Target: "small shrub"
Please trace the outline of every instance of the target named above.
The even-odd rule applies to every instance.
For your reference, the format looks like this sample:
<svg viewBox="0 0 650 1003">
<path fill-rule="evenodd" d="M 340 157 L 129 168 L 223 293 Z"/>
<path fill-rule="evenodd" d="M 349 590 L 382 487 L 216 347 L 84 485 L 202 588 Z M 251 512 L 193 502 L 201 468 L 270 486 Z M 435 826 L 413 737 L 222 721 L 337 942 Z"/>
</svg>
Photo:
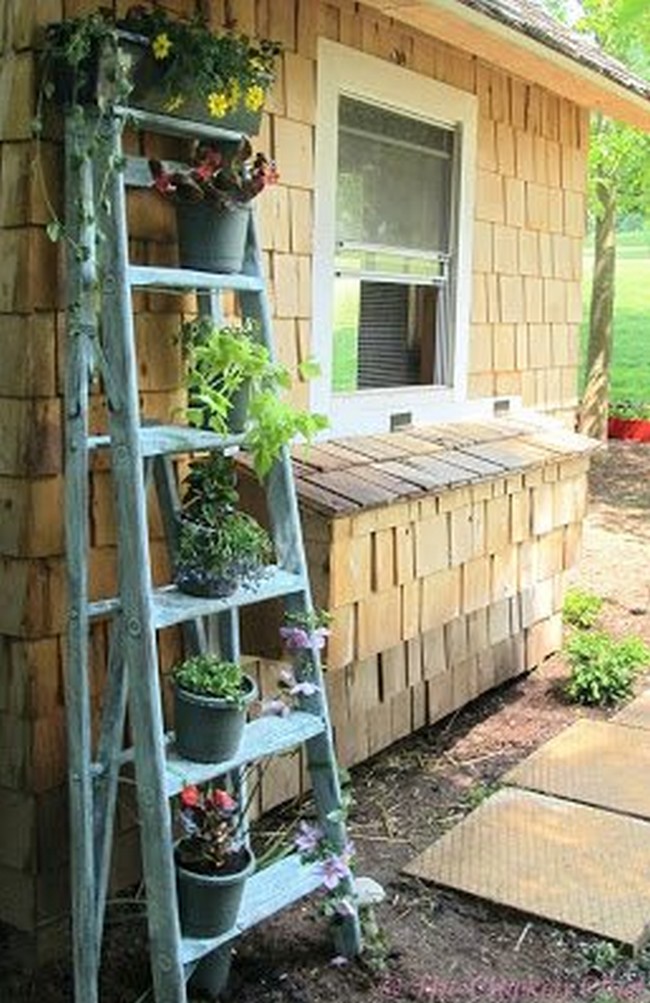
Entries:
<svg viewBox="0 0 650 1003">
<path fill-rule="evenodd" d="M 604 632 L 576 633 L 567 643 L 565 650 L 571 670 L 571 676 L 565 690 L 569 698 L 577 702 L 590 705 L 612 705 L 630 695 L 634 679 L 640 668 L 650 663 L 650 650 L 640 638 L 630 637 L 618 642 Z"/>
<path fill-rule="evenodd" d="M 573 588 L 568 590 L 565 596 L 563 607 L 563 619 L 565 623 L 580 629 L 587 629 L 593 626 L 603 606 L 603 599 L 594 593 L 578 588 Z"/>
</svg>

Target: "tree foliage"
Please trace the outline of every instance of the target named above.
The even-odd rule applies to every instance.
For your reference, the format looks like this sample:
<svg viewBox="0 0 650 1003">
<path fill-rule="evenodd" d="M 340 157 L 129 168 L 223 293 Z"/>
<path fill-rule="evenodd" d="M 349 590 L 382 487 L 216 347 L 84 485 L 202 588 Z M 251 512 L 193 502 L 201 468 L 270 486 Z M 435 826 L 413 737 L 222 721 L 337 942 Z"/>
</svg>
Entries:
<svg viewBox="0 0 650 1003">
<path fill-rule="evenodd" d="M 596 112 L 592 116 L 589 163 L 589 206 L 595 229 L 595 255 L 590 316 L 586 387 L 579 421 L 583 431 L 600 438 L 606 437 L 609 376 L 614 331 L 613 316 L 615 289 L 616 229 L 618 220 L 629 214 L 650 215 L 650 136 Z M 591 37 L 609 54 L 619 59 L 640 76 L 650 79 L 650 8 L 647 0 L 580 0 L 583 14 L 574 25 L 575 29 Z M 568 19 L 567 0 L 545 0 L 550 12 Z"/>
</svg>

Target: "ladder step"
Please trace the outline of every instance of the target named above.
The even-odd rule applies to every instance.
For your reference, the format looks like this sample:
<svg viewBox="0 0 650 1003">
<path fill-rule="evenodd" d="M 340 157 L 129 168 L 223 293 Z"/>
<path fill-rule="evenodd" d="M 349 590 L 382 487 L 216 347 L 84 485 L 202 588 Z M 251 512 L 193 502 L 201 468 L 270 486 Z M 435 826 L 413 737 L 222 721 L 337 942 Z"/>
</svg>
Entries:
<svg viewBox="0 0 650 1003">
<path fill-rule="evenodd" d="M 149 457 L 218 449 L 228 453 L 236 452 L 243 439 L 243 435 L 234 435 L 224 436 L 213 432 L 195 429 L 180 425 L 148 425 L 140 427 L 140 440 L 143 457 Z M 88 437 L 88 449 L 95 450 L 110 448 L 111 440 L 110 435 L 97 435 Z"/>
<path fill-rule="evenodd" d="M 225 129 L 215 124 L 201 123 L 167 115 L 141 108 L 132 107 L 116 106 L 114 110 L 115 115 L 125 118 L 132 124 L 143 130 L 153 131 L 166 135 L 196 138 L 216 139 L 235 142 L 239 142 L 243 136 L 241 132 Z"/>
<path fill-rule="evenodd" d="M 259 276 L 236 273 L 225 274 L 188 269 L 151 266 L 129 266 L 128 277 L 131 286 L 153 288 L 159 292 L 174 292 L 178 290 L 220 290 L 224 289 L 248 292 L 263 292 L 264 280 Z"/>
<path fill-rule="evenodd" d="M 189 595 L 182 592 L 175 586 L 171 585 L 156 589 L 152 592 L 153 616 L 153 624 L 156 629 L 161 629 L 237 607 L 242 607 L 271 599 L 298 593 L 305 589 L 305 581 L 301 574 L 292 573 L 274 566 L 269 566 L 262 580 L 254 585 L 241 586 L 235 593 L 223 598 L 206 598 Z M 120 598 L 112 597 L 89 603 L 88 608 L 89 616 L 92 620 L 114 616 L 121 610 Z"/>
<path fill-rule="evenodd" d="M 237 922 L 231 930 L 213 939 L 183 938 L 181 944 L 181 958 L 184 965 L 192 964 L 222 944 L 226 943 L 258 923 L 315 891 L 324 883 L 317 863 L 302 863 L 299 854 L 291 854 L 252 875 L 246 883 Z"/>
<path fill-rule="evenodd" d="M 293 711 L 287 716 L 282 718 L 277 716 L 265 716 L 252 721 L 245 726 L 241 744 L 236 756 L 230 760 L 215 764 L 194 762 L 181 758 L 177 753 L 173 744 L 168 745 L 166 764 L 166 785 L 168 797 L 172 797 L 179 793 L 185 784 L 202 784 L 248 764 L 276 755 L 287 752 L 323 732 L 326 726 L 322 718 L 317 715 L 300 711 Z M 133 759 L 133 750 L 129 749 L 124 754 L 122 762 L 126 763 Z"/>
</svg>

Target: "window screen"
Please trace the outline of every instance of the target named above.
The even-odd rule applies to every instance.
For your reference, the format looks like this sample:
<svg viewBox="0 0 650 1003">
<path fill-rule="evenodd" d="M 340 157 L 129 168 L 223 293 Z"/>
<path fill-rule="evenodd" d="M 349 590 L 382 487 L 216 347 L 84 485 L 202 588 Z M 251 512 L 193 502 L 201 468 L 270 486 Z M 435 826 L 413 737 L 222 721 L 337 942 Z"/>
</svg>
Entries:
<svg viewBox="0 0 650 1003">
<path fill-rule="evenodd" d="M 343 96 L 339 105 L 339 151 L 336 211 L 336 262 L 334 312 L 333 390 L 341 392 L 375 388 L 448 382 L 449 338 L 448 309 L 451 268 L 452 191 L 455 132 Z"/>
</svg>

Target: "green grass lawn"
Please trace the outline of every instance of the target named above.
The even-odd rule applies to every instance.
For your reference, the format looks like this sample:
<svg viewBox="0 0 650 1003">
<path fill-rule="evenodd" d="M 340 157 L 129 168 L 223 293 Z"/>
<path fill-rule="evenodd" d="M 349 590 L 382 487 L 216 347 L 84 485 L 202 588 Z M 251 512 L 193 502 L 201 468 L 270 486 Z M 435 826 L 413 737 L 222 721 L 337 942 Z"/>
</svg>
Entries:
<svg viewBox="0 0 650 1003">
<path fill-rule="evenodd" d="M 650 401 L 650 229 L 642 232 L 620 233 L 617 238 L 617 263 L 614 332 L 614 339 L 610 397 L 612 401 L 628 400 L 641 401 Z M 582 373 L 584 381 L 584 361 L 586 353 L 591 275 L 593 264 L 593 255 L 589 249 L 585 254 L 584 319 L 582 327 Z"/>
</svg>

